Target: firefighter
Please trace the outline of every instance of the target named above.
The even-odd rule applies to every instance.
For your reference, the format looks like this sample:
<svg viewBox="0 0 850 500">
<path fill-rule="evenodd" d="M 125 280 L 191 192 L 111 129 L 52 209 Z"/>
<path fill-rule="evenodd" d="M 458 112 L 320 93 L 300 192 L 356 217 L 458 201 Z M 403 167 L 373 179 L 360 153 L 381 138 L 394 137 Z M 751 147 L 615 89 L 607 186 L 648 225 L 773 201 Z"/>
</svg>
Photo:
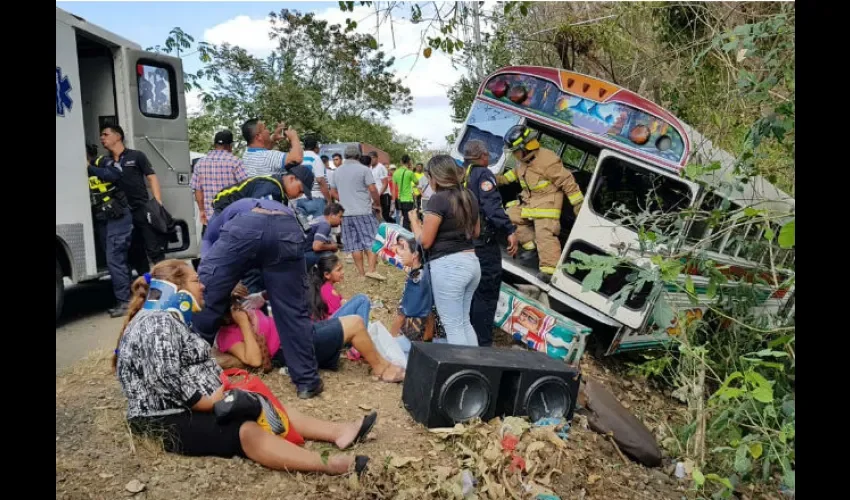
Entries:
<svg viewBox="0 0 850 500">
<path fill-rule="evenodd" d="M 493 341 L 493 325 L 500 291 L 502 268 L 500 247 L 497 240 L 500 235 L 507 236 L 509 254 L 513 256 L 517 253 L 518 243 L 515 227 L 508 218 L 502 205 L 502 198 L 496 186 L 496 180 L 489 168 L 489 154 L 486 146 L 481 140 L 471 140 L 464 146 L 464 157 L 466 165 L 463 178 L 464 187 L 472 192 L 478 202 L 480 212 L 481 230 L 479 237 L 473 241 L 481 269 L 481 279 L 474 293 L 470 313 L 470 320 L 478 338 L 478 346 L 491 346 Z"/>
<path fill-rule="evenodd" d="M 99 245 L 105 253 L 117 306 L 109 310 L 110 316 L 114 318 L 126 314 L 130 299 L 131 276 L 128 259 L 133 227 L 132 217 L 125 193 L 117 187 L 116 182 L 122 177 L 122 167 L 110 157 L 96 156 L 96 147 L 87 145 L 89 183 L 91 202 Z"/>
<path fill-rule="evenodd" d="M 561 210 L 565 194 L 576 216 L 583 200 L 583 196 L 571 172 L 564 167 L 560 158 L 552 151 L 541 147 L 535 131 L 522 125 L 517 125 L 508 130 L 504 138 L 507 150 L 512 151 L 518 165 L 502 176 L 498 176 L 497 180 L 500 185 L 519 181 L 522 190 L 517 200 L 509 202 L 506 206 L 511 222 L 517 226 L 516 234 L 523 250 L 527 252 L 537 251 L 539 262 L 539 272 L 537 278 L 547 283 L 550 281 L 561 253 L 561 247 L 559 239 Z"/>
</svg>

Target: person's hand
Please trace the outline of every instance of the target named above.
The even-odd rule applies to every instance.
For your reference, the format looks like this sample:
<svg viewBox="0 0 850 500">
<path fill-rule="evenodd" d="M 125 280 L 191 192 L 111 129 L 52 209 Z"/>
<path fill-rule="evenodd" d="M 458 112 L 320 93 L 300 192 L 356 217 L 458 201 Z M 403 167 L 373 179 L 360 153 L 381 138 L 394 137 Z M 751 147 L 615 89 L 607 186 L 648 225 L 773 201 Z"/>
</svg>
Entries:
<svg viewBox="0 0 850 500">
<path fill-rule="evenodd" d="M 298 139 L 298 136 L 296 130 L 290 126 L 284 131 L 284 135 L 291 141 L 289 142 L 293 142 Z"/>
<path fill-rule="evenodd" d="M 232 293 L 233 296 L 239 298 L 243 299 L 249 295 L 249 291 L 245 285 L 241 282 L 238 282 Z"/>
<path fill-rule="evenodd" d="M 275 129 L 271 136 L 271 140 L 275 143 L 276 143 L 282 140 L 283 136 L 281 132 L 282 132 L 285 126 L 285 124 L 281 122 L 278 122 Z"/>
<path fill-rule="evenodd" d="M 210 398 L 214 404 L 223 399 L 225 390 L 224 389 L 224 385 L 221 385 L 211 396 L 210 394 Z"/>
<path fill-rule="evenodd" d="M 202 211 L 200 215 L 200 220 L 203 226 L 204 224 L 204 226 L 208 225 L 208 220 L 205 211 Z"/>
<path fill-rule="evenodd" d="M 518 249 L 518 240 L 516 235 L 517 234 L 513 233 L 507 236 L 508 246 L 507 251 L 511 257 L 515 257 L 517 253 Z"/>
<path fill-rule="evenodd" d="M 409 211 L 408 212 L 408 217 L 410 221 L 414 220 L 419 221 L 419 216 L 418 209 L 414 208 Z"/>
</svg>

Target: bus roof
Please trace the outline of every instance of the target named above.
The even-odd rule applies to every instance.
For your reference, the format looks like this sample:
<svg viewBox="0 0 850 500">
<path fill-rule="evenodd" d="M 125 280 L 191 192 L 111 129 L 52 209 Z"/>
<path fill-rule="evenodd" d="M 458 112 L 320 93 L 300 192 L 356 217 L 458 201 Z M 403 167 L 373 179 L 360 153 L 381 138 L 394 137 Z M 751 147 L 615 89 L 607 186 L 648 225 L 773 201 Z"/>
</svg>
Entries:
<svg viewBox="0 0 850 500">
<path fill-rule="evenodd" d="M 551 127 L 566 129 L 582 138 L 677 171 L 686 165 L 690 156 L 690 140 L 681 121 L 665 109 L 631 91 L 600 79 L 555 68 L 532 66 L 509 66 L 498 70 L 487 77 L 479 88 L 478 98 Z"/>
</svg>

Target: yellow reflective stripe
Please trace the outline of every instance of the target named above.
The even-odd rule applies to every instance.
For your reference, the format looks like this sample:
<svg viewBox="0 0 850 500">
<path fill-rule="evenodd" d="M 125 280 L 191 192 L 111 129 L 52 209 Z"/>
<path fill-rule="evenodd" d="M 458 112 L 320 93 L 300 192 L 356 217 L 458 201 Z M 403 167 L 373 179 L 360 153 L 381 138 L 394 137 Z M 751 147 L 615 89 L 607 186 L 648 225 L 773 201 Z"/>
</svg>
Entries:
<svg viewBox="0 0 850 500">
<path fill-rule="evenodd" d="M 518 200 L 514 200 L 505 204 L 505 208 L 509 208 L 515 206 L 519 204 L 519 202 Z"/>
<path fill-rule="evenodd" d="M 260 179 L 260 178 L 269 180 L 275 183 L 281 190 L 283 193 L 283 188 L 278 180 L 270 176 L 259 176 L 250 178 L 237 185 L 227 189 L 222 190 L 217 194 L 213 200 L 213 203 L 217 202 L 223 197 L 234 193 L 239 191 L 248 183 L 256 179 Z"/>
<path fill-rule="evenodd" d="M 100 181 L 99 177 L 93 176 L 89 178 L 89 188 L 94 191 L 96 190 L 101 193 L 105 193 L 111 185 L 111 183 L 105 182 Z"/>
<path fill-rule="evenodd" d="M 530 251 L 535 249 L 536 247 L 535 243 L 532 241 L 531 241 L 521 245 L 524 250 Z"/>
<path fill-rule="evenodd" d="M 542 267 L 539 267 L 540 272 L 544 273 L 545 274 L 553 275 L 556 269 L 555 267 L 544 266 L 540 266 Z"/>
<path fill-rule="evenodd" d="M 527 189 L 528 187 L 527 183 L 523 180 L 520 180 L 520 185 L 522 189 Z"/>
<path fill-rule="evenodd" d="M 506 178 L 509 182 L 513 182 L 517 181 L 517 177 L 513 170 L 509 170 L 508 172 L 504 174 L 505 180 Z"/>
<path fill-rule="evenodd" d="M 467 186 L 470 173 L 472 167 L 472 163 L 467 167 L 463 180 L 463 187 L 466 188 Z"/>
<path fill-rule="evenodd" d="M 584 199 L 583 195 L 581 192 L 577 192 L 568 196 L 569 201 L 573 206 L 578 205 L 582 203 Z"/>
<path fill-rule="evenodd" d="M 540 219 L 560 219 L 561 213 L 560 209 L 532 208 L 523 208 L 521 212 L 521 217 L 525 218 Z"/>
<path fill-rule="evenodd" d="M 548 181 L 543 181 L 532 187 L 529 189 L 532 191 L 538 191 L 550 185 L 552 183 Z"/>
</svg>

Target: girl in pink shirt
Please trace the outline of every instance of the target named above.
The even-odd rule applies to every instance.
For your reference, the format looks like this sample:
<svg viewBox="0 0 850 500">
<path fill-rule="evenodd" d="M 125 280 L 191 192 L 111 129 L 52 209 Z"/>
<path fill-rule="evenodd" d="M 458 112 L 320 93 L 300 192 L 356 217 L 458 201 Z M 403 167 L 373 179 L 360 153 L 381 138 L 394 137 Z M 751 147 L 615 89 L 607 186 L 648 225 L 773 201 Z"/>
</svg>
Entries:
<svg viewBox="0 0 850 500">
<path fill-rule="evenodd" d="M 323 369 L 337 370 L 341 350 L 347 345 L 353 345 L 371 367 L 374 376 L 380 381 L 394 383 L 403 381 L 405 373 L 403 369 L 391 364 L 380 355 L 374 345 L 362 320 L 355 314 L 318 321 L 313 324 L 313 340 L 318 366 Z M 218 350 L 233 356 L 246 365 L 266 371 L 271 370 L 272 365 L 285 366 L 284 354 L 280 348 L 280 340 L 274 321 L 259 310 L 251 310 L 247 311 L 234 307 L 231 312 L 232 323 L 220 328 L 217 338 Z"/>
<path fill-rule="evenodd" d="M 364 324 L 368 327 L 370 320 L 371 300 L 364 294 L 357 294 L 349 300 L 345 300 L 335 288 L 335 284 L 343 282 L 344 278 L 344 271 L 343 266 L 336 254 L 324 254 L 311 270 L 311 279 L 310 302 L 311 313 L 314 321 L 351 315 L 356 315 L 362 317 Z"/>
</svg>

